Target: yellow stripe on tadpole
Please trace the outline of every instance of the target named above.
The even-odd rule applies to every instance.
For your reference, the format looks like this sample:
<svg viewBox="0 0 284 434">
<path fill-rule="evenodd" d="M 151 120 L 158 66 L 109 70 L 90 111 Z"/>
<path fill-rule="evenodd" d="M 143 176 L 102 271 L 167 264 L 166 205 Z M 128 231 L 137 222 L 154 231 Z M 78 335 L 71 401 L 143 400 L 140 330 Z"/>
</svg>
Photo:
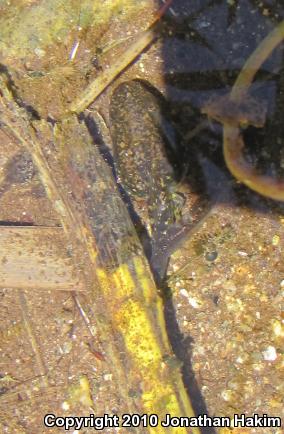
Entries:
<svg viewBox="0 0 284 434">
<path fill-rule="evenodd" d="M 134 378 L 143 409 L 148 414 L 157 414 L 160 422 L 168 414 L 177 417 L 183 416 L 194 417 L 193 411 L 181 378 L 180 370 L 167 360 L 174 360 L 168 341 L 165 326 L 162 301 L 158 295 L 154 282 L 151 278 L 144 260 L 137 256 L 132 259 L 131 266 L 124 264 L 120 265 L 115 271 L 107 273 L 102 267 L 97 270 L 97 274 L 107 301 L 106 306 L 114 328 L 123 338 L 124 351 L 130 366 L 129 381 Z M 158 426 L 154 428 L 148 427 L 150 433 L 190 433 L 201 434 L 197 428 L 170 428 Z"/>
</svg>

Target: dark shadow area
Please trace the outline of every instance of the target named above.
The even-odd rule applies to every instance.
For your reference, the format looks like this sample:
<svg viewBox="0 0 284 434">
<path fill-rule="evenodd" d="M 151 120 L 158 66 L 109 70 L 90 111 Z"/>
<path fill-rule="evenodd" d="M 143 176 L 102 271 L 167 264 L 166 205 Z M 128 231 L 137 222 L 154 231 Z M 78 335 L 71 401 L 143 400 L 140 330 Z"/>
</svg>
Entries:
<svg viewBox="0 0 284 434">
<path fill-rule="evenodd" d="M 261 41 L 284 18 L 284 8 L 277 1 L 261 3 L 253 0 L 230 2 L 219 0 L 214 1 L 198 0 L 175 0 L 163 18 L 159 30 L 163 36 L 164 79 L 166 84 L 166 96 L 170 109 L 172 120 L 178 132 L 181 146 L 180 159 L 182 163 L 182 170 L 186 170 L 185 178 L 194 191 L 207 200 L 204 209 L 218 203 L 227 203 L 235 206 L 249 208 L 261 213 L 284 212 L 284 204 L 264 198 L 235 181 L 225 165 L 222 147 L 222 125 L 208 119 L 201 112 L 205 103 L 211 99 L 225 94 L 230 91 L 245 62 Z M 249 128 L 243 131 L 246 147 L 245 156 L 260 172 L 284 179 L 283 122 L 284 88 L 283 43 L 272 54 L 257 73 L 251 89 L 252 94 L 259 102 L 259 106 L 267 111 L 265 128 Z M 196 414 L 209 414 L 192 370 L 191 359 L 191 340 L 185 339 L 178 326 L 173 299 L 169 296 L 165 296 L 165 312 L 168 334 L 175 354 L 183 363 L 183 377 Z M 214 428 L 201 428 L 202 433 L 215 434 Z"/>
<path fill-rule="evenodd" d="M 190 337 L 184 337 L 180 330 L 176 317 L 175 310 L 171 296 L 164 296 L 164 307 L 166 326 L 173 351 L 177 358 L 183 363 L 182 372 L 183 380 L 192 404 L 193 409 L 196 416 L 201 415 L 210 415 L 207 409 L 205 402 L 194 374 L 190 360 L 191 349 L 193 341 Z M 201 434 L 216 434 L 216 430 L 211 427 L 199 427 Z M 167 291 L 165 287 L 163 291 Z"/>
</svg>

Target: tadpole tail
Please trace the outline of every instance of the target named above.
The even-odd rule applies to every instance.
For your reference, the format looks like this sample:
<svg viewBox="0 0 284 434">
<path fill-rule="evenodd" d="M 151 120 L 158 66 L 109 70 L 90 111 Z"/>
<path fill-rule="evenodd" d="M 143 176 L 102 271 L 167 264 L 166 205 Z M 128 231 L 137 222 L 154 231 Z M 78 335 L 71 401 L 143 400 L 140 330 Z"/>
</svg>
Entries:
<svg viewBox="0 0 284 434">
<path fill-rule="evenodd" d="M 210 212 L 208 209 L 203 211 L 202 215 L 198 221 L 181 224 L 182 223 L 175 223 L 169 227 L 166 233 L 162 234 L 155 234 L 152 240 L 152 248 L 150 260 L 150 267 L 157 285 L 159 287 L 163 286 L 167 277 L 167 271 L 171 255 L 177 250 L 186 239 L 194 235 L 199 229 Z"/>
</svg>

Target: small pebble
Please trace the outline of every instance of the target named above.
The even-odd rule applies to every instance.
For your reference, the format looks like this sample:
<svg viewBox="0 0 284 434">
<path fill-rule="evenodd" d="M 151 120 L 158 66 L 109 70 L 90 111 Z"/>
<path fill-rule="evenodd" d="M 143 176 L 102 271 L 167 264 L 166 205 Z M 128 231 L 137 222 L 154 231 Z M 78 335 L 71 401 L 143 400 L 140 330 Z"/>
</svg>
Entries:
<svg viewBox="0 0 284 434">
<path fill-rule="evenodd" d="M 69 411 L 70 406 L 68 402 L 66 401 L 65 400 L 62 404 L 62 406 L 61 406 L 63 410 L 67 411 L 68 409 Z"/>
<path fill-rule="evenodd" d="M 262 353 L 264 360 L 269 361 L 275 361 L 277 358 L 277 354 L 276 349 L 272 346 L 268 346 Z"/>
<path fill-rule="evenodd" d="M 107 381 L 111 381 L 112 379 L 112 374 L 105 374 L 103 377 L 104 380 Z"/>
<path fill-rule="evenodd" d="M 247 257 L 248 255 L 248 253 L 243 251 L 240 251 L 238 252 L 239 256 L 243 257 Z"/>
<path fill-rule="evenodd" d="M 197 299 L 192 297 L 188 297 L 188 301 L 191 306 L 196 309 L 201 307 L 202 306 L 202 302 L 201 301 Z"/>
<path fill-rule="evenodd" d="M 44 57 L 46 53 L 45 50 L 44 50 L 40 48 L 36 48 L 34 51 L 37 57 L 41 58 Z"/>
<path fill-rule="evenodd" d="M 233 392 L 230 390 L 225 390 L 221 392 L 221 396 L 223 399 L 224 400 L 227 402 L 231 400 L 233 396 Z"/>
<path fill-rule="evenodd" d="M 284 329 L 280 321 L 278 320 L 273 320 L 272 323 L 272 330 L 275 336 L 280 337 L 284 337 Z"/>
<path fill-rule="evenodd" d="M 189 295 L 186 289 L 182 288 L 181 290 L 180 288 L 180 295 L 181 295 L 187 298 L 189 297 Z"/>
</svg>

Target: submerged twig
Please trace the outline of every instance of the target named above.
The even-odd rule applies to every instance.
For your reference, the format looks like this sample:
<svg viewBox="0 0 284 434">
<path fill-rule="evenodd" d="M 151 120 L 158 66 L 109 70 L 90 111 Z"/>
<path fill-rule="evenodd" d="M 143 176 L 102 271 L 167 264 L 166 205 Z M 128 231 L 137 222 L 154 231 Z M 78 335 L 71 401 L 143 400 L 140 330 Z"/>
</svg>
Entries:
<svg viewBox="0 0 284 434">
<path fill-rule="evenodd" d="M 40 376 L 39 378 L 42 380 L 43 387 L 47 387 L 49 386 L 46 375 L 47 371 L 41 351 L 34 333 L 32 325 L 29 316 L 26 298 L 25 294 L 23 290 L 19 289 L 18 292 L 18 297 L 22 314 L 23 320 L 28 337 L 34 353 L 36 362 L 39 370 Z"/>
<path fill-rule="evenodd" d="M 231 91 L 230 99 L 235 101 L 239 101 L 246 96 L 254 78 L 261 66 L 264 62 L 270 55 L 275 48 L 281 43 L 284 38 L 284 19 L 278 26 L 271 31 L 259 45 L 245 63 Z"/>
<path fill-rule="evenodd" d="M 27 113 L 16 102 L 6 80 L 0 75 L 0 100 L 1 128 L 13 137 L 31 153 L 35 164 L 50 199 L 58 211 L 60 220 L 69 242 L 71 255 L 87 290 L 86 294 L 76 295 L 89 318 L 98 324 L 106 362 L 111 373 L 115 374 L 117 392 L 123 405 L 123 411 L 130 413 L 156 414 L 159 419 L 170 413 L 178 417 L 185 415 L 194 417 L 194 412 L 182 381 L 181 372 L 176 365 L 166 362 L 172 354 L 165 327 L 162 302 L 159 296 L 136 233 L 124 204 L 116 188 L 110 169 L 103 159 L 98 149 L 93 143 L 84 124 L 79 122 L 76 116 L 71 116 L 54 126 L 44 120 L 31 123 Z M 165 428 L 159 425 L 154 431 L 160 434 L 167 432 L 176 432 L 175 428 Z M 193 427 L 190 432 L 200 434 L 199 428 Z M 104 355 L 95 353 L 96 357 L 103 361 Z M 182 427 L 178 431 L 185 434 L 188 430 Z M 135 398 L 131 397 L 129 391 L 135 392 Z M 133 430 L 138 433 L 138 427 Z"/>
</svg>

